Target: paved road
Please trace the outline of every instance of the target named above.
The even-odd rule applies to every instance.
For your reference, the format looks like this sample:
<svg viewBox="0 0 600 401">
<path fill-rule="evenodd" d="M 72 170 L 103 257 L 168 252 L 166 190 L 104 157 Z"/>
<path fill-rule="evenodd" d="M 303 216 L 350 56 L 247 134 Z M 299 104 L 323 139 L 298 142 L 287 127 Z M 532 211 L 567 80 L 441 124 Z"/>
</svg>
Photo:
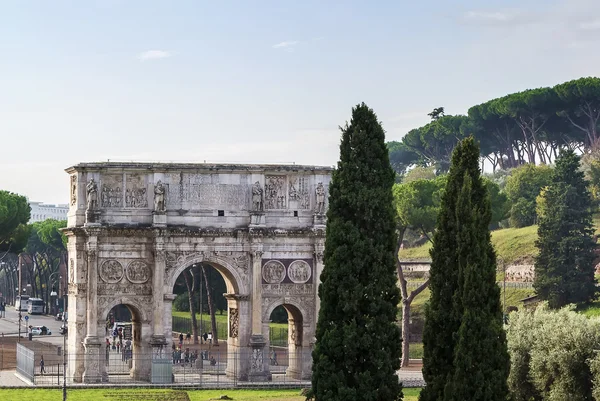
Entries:
<svg viewBox="0 0 600 401">
<path fill-rule="evenodd" d="M 34 336 L 34 338 L 38 338 L 46 340 L 52 337 L 60 336 L 59 331 L 62 322 L 55 320 L 54 316 L 36 315 L 28 315 L 27 312 L 21 312 L 22 316 L 21 328 L 22 336 L 27 336 L 27 325 L 40 326 L 45 326 L 49 328 L 53 335 L 49 337 L 43 336 Z M 4 333 L 6 335 L 17 335 L 18 331 L 18 312 L 12 307 L 7 306 L 6 309 L 5 317 L 0 319 L 0 333 Z M 25 322 L 25 316 L 29 316 L 29 321 Z"/>
</svg>

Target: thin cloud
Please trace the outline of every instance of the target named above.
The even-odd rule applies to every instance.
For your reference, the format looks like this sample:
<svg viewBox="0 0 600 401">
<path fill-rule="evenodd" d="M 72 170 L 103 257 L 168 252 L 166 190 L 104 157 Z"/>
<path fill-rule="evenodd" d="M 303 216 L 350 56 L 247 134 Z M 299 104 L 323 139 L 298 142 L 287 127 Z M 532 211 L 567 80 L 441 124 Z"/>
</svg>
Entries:
<svg viewBox="0 0 600 401">
<path fill-rule="evenodd" d="M 579 23 L 579 28 L 582 30 L 589 31 L 600 30 L 600 19 L 596 20 Z"/>
<path fill-rule="evenodd" d="M 471 10 L 462 14 L 460 18 L 462 22 L 470 24 L 491 25 L 502 26 L 528 24 L 534 23 L 538 20 L 535 16 L 528 15 L 521 10 L 495 10 L 491 11 L 475 10 Z"/>
<path fill-rule="evenodd" d="M 272 46 L 273 48 L 278 49 L 291 49 L 300 42 L 296 41 L 283 41 Z"/>
<path fill-rule="evenodd" d="M 167 58 L 171 56 L 171 53 L 161 50 L 150 50 L 141 53 L 138 55 L 138 59 L 142 61 L 157 59 Z"/>
</svg>

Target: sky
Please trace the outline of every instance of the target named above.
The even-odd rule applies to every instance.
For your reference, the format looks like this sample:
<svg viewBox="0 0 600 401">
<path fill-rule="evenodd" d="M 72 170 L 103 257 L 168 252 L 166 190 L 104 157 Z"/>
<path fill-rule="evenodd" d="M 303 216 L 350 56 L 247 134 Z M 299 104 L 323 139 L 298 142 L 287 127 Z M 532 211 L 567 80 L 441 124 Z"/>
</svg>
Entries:
<svg viewBox="0 0 600 401">
<path fill-rule="evenodd" d="M 338 163 L 340 134 L 339 126 L 350 120 L 352 107 L 363 101 L 375 111 L 386 131 L 386 140 L 399 140 L 410 130 L 428 122 L 431 109 L 442 106 L 448 114 L 465 114 L 469 107 L 499 96 L 530 88 L 549 86 L 580 77 L 599 75 L 600 3 L 596 0 L 473 0 L 271 1 L 33 0 L 18 1 L 0 0 L 0 188 L 27 196 L 32 201 L 67 204 L 69 179 L 64 169 L 80 162 L 105 161 L 160 161 L 309 164 L 331 166 Z"/>
</svg>

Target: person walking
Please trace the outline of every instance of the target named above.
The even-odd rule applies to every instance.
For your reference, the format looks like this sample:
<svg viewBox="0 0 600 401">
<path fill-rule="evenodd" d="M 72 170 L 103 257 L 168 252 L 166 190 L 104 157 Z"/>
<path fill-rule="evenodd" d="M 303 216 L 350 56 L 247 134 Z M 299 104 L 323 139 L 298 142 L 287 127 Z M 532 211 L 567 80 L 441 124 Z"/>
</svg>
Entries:
<svg viewBox="0 0 600 401">
<path fill-rule="evenodd" d="M 43 355 L 41 356 L 40 365 L 40 374 L 42 374 L 46 373 L 45 369 L 45 365 Z"/>
</svg>

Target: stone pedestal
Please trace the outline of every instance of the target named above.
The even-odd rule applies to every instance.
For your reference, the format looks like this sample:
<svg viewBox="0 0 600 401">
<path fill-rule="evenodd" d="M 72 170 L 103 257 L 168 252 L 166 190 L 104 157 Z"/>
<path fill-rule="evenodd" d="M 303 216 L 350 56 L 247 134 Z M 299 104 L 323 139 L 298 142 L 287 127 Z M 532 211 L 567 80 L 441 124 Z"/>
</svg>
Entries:
<svg viewBox="0 0 600 401">
<path fill-rule="evenodd" d="M 100 383 L 103 379 L 101 370 L 100 369 L 101 365 L 104 361 L 105 354 L 101 352 L 102 342 L 96 337 L 86 337 L 83 344 L 85 349 L 84 370 L 82 381 L 85 383 Z"/>
<path fill-rule="evenodd" d="M 86 210 L 85 214 L 86 218 L 84 226 L 87 227 L 97 227 L 101 225 L 100 222 L 100 212 L 96 210 Z"/>
<path fill-rule="evenodd" d="M 153 226 L 156 227 L 166 227 L 167 225 L 167 217 L 165 212 L 159 212 L 155 211 L 154 213 L 153 211 Z"/>
<path fill-rule="evenodd" d="M 261 211 L 251 211 L 250 214 L 250 228 L 258 228 L 265 227 L 265 213 Z"/>
<path fill-rule="evenodd" d="M 152 359 L 159 359 L 168 358 L 171 356 L 167 355 L 166 348 L 167 343 L 166 339 L 164 335 L 151 335 L 150 345 L 152 349 Z"/>
<path fill-rule="evenodd" d="M 252 382 L 264 382 L 269 380 L 269 374 L 265 367 L 265 359 L 266 357 L 268 362 L 268 355 L 266 355 L 265 350 L 266 341 L 262 335 L 253 334 L 250 338 L 250 371 L 247 379 Z"/>
<path fill-rule="evenodd" d="M 321 213 L 315 213 L 313 216 L 313 226 L 316 227 L 322 227 L 324 228 L 326 224 L 326 218 L 325 214 Z"/>
</svg>

